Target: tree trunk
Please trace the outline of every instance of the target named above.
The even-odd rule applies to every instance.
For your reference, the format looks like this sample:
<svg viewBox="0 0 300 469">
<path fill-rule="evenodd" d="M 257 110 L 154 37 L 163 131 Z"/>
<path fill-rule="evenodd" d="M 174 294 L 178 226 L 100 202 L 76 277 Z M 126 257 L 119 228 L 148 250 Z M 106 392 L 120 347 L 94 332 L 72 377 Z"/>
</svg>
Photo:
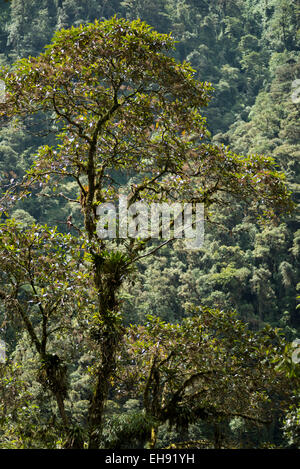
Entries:
<svg viewBox="0 0 300 469">
<path fill-rule="evenodd" d="M 149 449 L 154 449 L 156 445 L 157 437 L 157 428 L 153 426 L 151 429 L 151 436 L 150 440 Z"/>
<path fill-rule="evenodd" d="M 99 258 L 95 258 L 95 284 L 98 290 L 99 304 L 99 318 L 101 322 L 98 326 L 97 336 L 96 339 L 99 344 L 99 348 L 101 359 L 97 372 L 96 384 L 93 396 L 91 401 L 88 415 L 89 433 L 89 449 L 95 449 L 99 448 L 103 426 L 103 416 L 105 405 L 108 395 L 112 376 L 116 367 L 116 352 L 122 336 L 122 328 L 117 319 L 115 314 L 117 310 L 118 304 L 116 296 L 120 283 L 116 283 L 110 275 L 106 276 L 103 272 L 103 261 L 99 262 Z"/>
<path fill-rule="evenodd" d="M 109 391 L 111 378 L 116 366 L 116 351 L 117 345 L 116 338 L 116 334 L 112 330 L 103 340 L 101 347 L 101 363 L 98 369 L 96 385 L 90 407 L 89 412 L 89 449 L 98 449 L 100 442 L 103 426 L 103 416 L 105 405 Z"/>
<path fill-rule="evenodd" d="M 69 424 L 67 415 L 66 414 L 65 410 L 64 399 L 60 393 L 56 393 L 55 396 L 59 411 L 59 413 L 63 422 L 64 427 L 67 428 Z"/>
</svg>

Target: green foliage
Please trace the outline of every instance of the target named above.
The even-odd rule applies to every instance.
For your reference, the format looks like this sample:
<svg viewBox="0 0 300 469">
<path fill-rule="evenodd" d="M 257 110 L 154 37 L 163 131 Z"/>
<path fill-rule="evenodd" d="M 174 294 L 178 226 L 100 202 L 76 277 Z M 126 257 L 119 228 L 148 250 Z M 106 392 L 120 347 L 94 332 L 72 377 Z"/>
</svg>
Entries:
<svg viewBox="0 0 300 469">
<path fill-rule="evenodd" d="M 154 316 L 149 316 L 146 325 L 129 328 L 123 348 L 123 359 L 120 363 L 117 375 L 121 377 L 119 393 L 129 396 L 141 396 L 147 414 L 157 420 L 157 426 L 168 422 L 171 427 L 184 428 L 198 421 L 215 423 L 238 416 L 247 422 L 267 423 L 273 411 L 280 412 L 289 405 L 292 391 L 297 387 L 298 379 L 295 375 L 288 377 L 280 367 L 280 362 L 290 354 L 278 330 L 268 327 L 254 334 L 233 314 L 216 310 L 197 309 L 198 316 L 189 317 L 178 324 L 171 325 Z M 273 400 L 274 392 L 280 396 L 280 406 Z"/>
<path fill-rule="evenodd" d="M 153 425 L 153 420 L 146 416 L 144 412 L 140 410 L 128 410 L 122 413 L 112 416 L 106 420 L 105 430 L 103 435 L 104 445 L 105 449 L 120 449 L 139 448 L 143 448 L 150 438 L 151 432 Z"/>
<path fill-rule="evenodd" d="M 30 449 L 53 448 L 59 445 L 61 430 L 53 425 L 49 427 L 48 423 L 42 410 L 36 403 L 36 397 L 30 388 L 27 380 L 24 376 L 24 366 L 22 363 L 12 362 L 0 365 L 0 391 L 1 399 L 0 410 L 1 428 L 0 432 L 1 436 L 1 449 Z"/>
<path fill-rule="evenodd" d="M 300 445 L 300 435 L 299 431 L 300 423 L 300 411 L 299 407 L 297 408 L 291 408 L 291 409 L 286 415 L 284 422 L 284 434 L 286 438 L 288 441 L 289 447 L 291 447 L 295 449 L 299 449 Z"/>
</svg>

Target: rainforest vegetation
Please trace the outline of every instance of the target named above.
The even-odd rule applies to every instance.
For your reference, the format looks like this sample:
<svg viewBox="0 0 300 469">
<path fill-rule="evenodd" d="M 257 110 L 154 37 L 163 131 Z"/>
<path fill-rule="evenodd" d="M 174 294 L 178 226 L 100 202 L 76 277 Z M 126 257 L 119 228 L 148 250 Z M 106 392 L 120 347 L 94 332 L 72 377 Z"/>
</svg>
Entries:
<svg viewBox="0 0 300 469">
<path fill-rule="evenodd" d="M 279 448 L 300 448 L 299 368 L 300 310 L 300 157 L 299 134 L 300 94 L 300 5 L 298 0 L 2 0 L 0 8 L 0 449 L 32 449 Z M 125 194 L 134 220 L 139 202 L 201 204 L 204 208 L 204 243 L 196 249 L 188 248 L 183 239 L 156 239 L 139 235 L 105 240 L 97 229 L 100 208 L 117 202 Z M 172 229 L 176 219 L 169 220 Z"/>
</svg>

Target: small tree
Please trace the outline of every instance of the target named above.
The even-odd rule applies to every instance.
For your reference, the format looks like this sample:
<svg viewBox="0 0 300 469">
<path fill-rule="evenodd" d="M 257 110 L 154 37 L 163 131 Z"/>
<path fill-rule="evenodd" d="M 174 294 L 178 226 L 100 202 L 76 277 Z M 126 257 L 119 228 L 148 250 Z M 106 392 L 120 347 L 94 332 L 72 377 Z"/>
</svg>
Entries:
<svg viewBox="0 0 300 469">
<path fill-rule="evenodd" d="M 24 229 L 13 220 L 0 225 L 0 242 L 1 264 L 0 280 L 4 288 L 0 290 L 0 299 L 3 300 L 6 311 L 13 323 L 21 321 L 40 359 L 40 367 L 37 374 L 38 380 L 46 390 L 51 391 L 56 401 L 64 427 L 68 427 L 70 422 L 66 413 L 64 401 L 68 392 L 67 357 L 61 358 L 55 351 L 51 340 L 54 335 L 72 332 L 74 338 L 82 333 L 80 325 L 88 299 L 90 311 L 92 307 L 92 300 L 91 295 L 87 296 L 89 289 L 88 285 L 89 279 L 88 274 L 80 269 L 81 261 L 80 245 L 77 239 L 68 235 L 63 235 L 45 226 L 33 226 L 28 229 Z"/>
<path fill-rule="evenodd" d="M 275 414 L 283 416 L 283 412 L 293 400 L 293 391 L 299 383 L 299 377 L 290 378 L 280 364 L 289 357 L 289 351 L 278 331 L 267 326 L 259 332 L 251 332 L 245 324 L 237 318 L 237 314 L 214 310 L 196 308 L 192 317 L 184 319 L 181 324 L 169 324 L 156 317 L 150 316 L 146 325 L 129 328 L 125 337 L 122 353 L 120 357 L 117 375 L 119 379 L 118 393 L 128 398 L 140 396 L 145 412 L 145 426 L 151 421 L 153 426 L 152 433 L 147 432 L 151 447 L 155 447 L 157 430 L 165 423 L 180 430 L 186 429 L 193 423 L 209 423 L 217 428 L 220 423 L 235 418 L 239 418 L 248 423 L 263 425 L 273 423 Z M 215 436 L 214 446 L 218 448 L 222 443 L 217 432 Z"/>
<path fill-rule="evenodd" d="M 117 245 L 102 239 L 97 232 L 97 208 L 106 202 L 117 200 L 121 183 L 127 183 L 132 175 L 136 178 L 130 189 L 128 207 L 138 200 L 171 202 L 175 201 L 204 203 L 206 207 L 222 203 L 231 195 L 272 213 L 289 210 L 291 206 L 282 175 L 277 172 L 272 159 L 259 155 L 241 156 L 233 154 L 228 148 L 212 146 L 208 141 L 205 122 L 200 113 L 200 108 L 208 104 L 212 88 L 210 84 L 196 81 L 193 76 L 194 71 L 188 63 L 179 64 L 168 55 L 174 47 L 174 39 L 169 35 L 158 34 L 139 20 L 131 22 L 121 19 L 112 19 L 57 32 L 52 42 L 40 56 L 19 60 L 11 68 L 2 71 L 0 77 L 6 84 L 6 102 L 1 105 L 0 114 L 8 119 L 18 118 L 29 121 L 35 114 L 46 120 L 50 130 L 56 129 L 57 145 L 40 147 L 34 163 L 21 184 L 23 194 L 38 186 L 56 189 L 61 184 L 60 196 L 70 199 L 63 191 L 63 182 L 71 179 L 78 184 L 78 198 L 73 202 L 79 204 L 83 218 L 83 229 L 76 229 L 82 242 L 81 248 L 90 261 L 91 277 L 97 297 L 97 310 L 88 326 L 100 352 L 101 359 L 97 369 L 94 394 L 89 411 L 89 448 L 98 448 L 100 440 L 104 405 L 109 389 L 111 376 L 116 366 L 116 352 L 124 331 L 119 310 L 118 291 L 129 274 L 132 266 L 140 257 L 139 251 L 147 247 L 147 240 L 118 240 Z M 7 208 L 21 193 L 15 186 L 2 197 L 3 207 Z M 67 225 L 73 226 L 70 218 Z"/>
</svg>

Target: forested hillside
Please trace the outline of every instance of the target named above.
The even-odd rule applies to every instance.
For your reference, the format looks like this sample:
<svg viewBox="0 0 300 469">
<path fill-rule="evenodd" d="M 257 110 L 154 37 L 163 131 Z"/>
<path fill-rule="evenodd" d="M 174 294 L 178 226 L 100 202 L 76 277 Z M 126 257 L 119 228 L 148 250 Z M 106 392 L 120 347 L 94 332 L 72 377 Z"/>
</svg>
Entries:
<svg viewBox="0 0 300 469">
<path fill-rule="evenodd" d="M 0 448 L 106 447 L 104 448 L 230 448 L 299 447 L 299 406 L 297 411 L 298 363 L 292 362 L 292 342 L 300 337 L 300 5 L 298 0 L 3 0 L 0 7 L 0 58 L 2 70 L 15 70 L 17 78 L 9 87 L 8 111 L 0 110 L 0 183 L 3 198 L 0 252 L 3 266 L 0 274 L 0 339 L 5 340 L 7 362 L 0 364 Z M 207 181 L 224 180 L 221 197 L 208 199 L 203 246 L 199 250 L 184 250 L 181 243 L 168 243 L 143 258 L 143 245 L 129 246 L 126 255 L 105 251 L 95 275 L 108 299 L 96 321 L 97 293 L 91 281 L 90 265 L 99 261 L 92 254 L 95 242 L 87 221 L 89 193 L 84 184 L 91 180 L 88 165 L 81 161 L 82 180 L 70 177 L 69 160 L 59 166 L 53 148 L 66 146 L 67 137 L 76 131 L 75 141 L 84 138 L 84 126 L 94 128 L 97 112 L 84 110 L 74 125 L 72 106 L 47 103 L 47 96 L 38 95 L 38 83 L 50 92 L 56 91 L 47 50 L 75 84 L 67 57 L 82 26 L 114 18 L 108 28 L 128 28 L 138 18 L 163 36 L 154 37 L 134 26 L 136 36 L 143 39 L 148 34 L 153 48 L 166 47 L 166 67 L 174 59 L 182 65 L 181 76 L 186 78 L 176 97 L 182 107 L 175 132 L 179 127 L 182 141 L 176 148 L 193 158 L 199 136 L 192 134 L 200 118 L 192 113 L 201 102 L 201 142 L 217 159 L 238 165 L 242 158 L 230 155 L 245 155 L 245 167 L 207 166 Z M 148 154 L 146 129 L 139 137 L 132 121 L 142 129 L 148 111 L 139 112 L 131 102 L 132 110 L 106 131 L 111 147 L 124 131 L 124 147 L 115 144 L 114 154 L 127 150 L 132 133 L 149 160 L 155 147 Z M 104 341 L 114 330 L 114 341 L 109 343 L 116 361 L 110 370 L 99 437 L 95 438 L 94 414 L 100 415 L 92 385 L 99 376 L 96 361 L 104 362 Z M 115 189 L 109 180 L 131 191 L 138 187 L 142 195 L 140 173 L 147 170 L 133 158 L 117 165 L 112 162 L 106 188 L 112 201 Z M 158 123 L 152 136 L 162 152 L 163 144 L 173 151 L 172 124 L 165 124 L 166 137 L 160 137 Z M 83 43 L 85 65 L 78 72 L 90 87 L 89 48 Z M 201 83 L 201 99 L 191 92 L 187 61 L 194 70 L 194 79 Z M 54 169 L 64 175 L 51 183 L 45 172 L 51 156 Z M 32 191 L 18 191 L 17 184 L 28 176 L 34 183 Z M 30 265 L 40 265 L 38 289 L 35 291 Z M 176 96 L 176 87 L 165 71 L 169 95 Z M 283 171 L 294 208 L 281 187 Z M 255 185 L 250 200 L 241 180 Z M 25 317 L 21 303 L 32 304 L 32 316 Z M 52 353 L 59 354 L 59 366 L 47 362 Z M 159 84 L 161 80 L 157 63 L 150 69 Z M 91 102 L 107 106 L 105 102 L 93 97 L 93 88 L 89 88 Z M 109 285 L 118 283 L 118 305 Z M 57 314 L 48 324 L 47 306 Z M 135 269 L 129 272 L 128 265 L 140 255 Z M 65 151 L 76 152 L 72 139 Z M 273 178 L 278 178 L 277 189 L 271 192 Z M 45 52 L 45 62 L 32 59 Z M 127 26 L 118 25 L 118 19 L 128 19 Z M 168 46 L 168 38 L 174 37 L 175 47 Z M 224 149 L 216 156 L 213 146 Z M 162 189 L 152 184 L 152 194 Z M 161 121 L 167 118 L 162 104 Z M 140 63 L 146 70 L 151 60 Z M 60 382 L 63 389 L 53 389 Z"/>
</svg>

